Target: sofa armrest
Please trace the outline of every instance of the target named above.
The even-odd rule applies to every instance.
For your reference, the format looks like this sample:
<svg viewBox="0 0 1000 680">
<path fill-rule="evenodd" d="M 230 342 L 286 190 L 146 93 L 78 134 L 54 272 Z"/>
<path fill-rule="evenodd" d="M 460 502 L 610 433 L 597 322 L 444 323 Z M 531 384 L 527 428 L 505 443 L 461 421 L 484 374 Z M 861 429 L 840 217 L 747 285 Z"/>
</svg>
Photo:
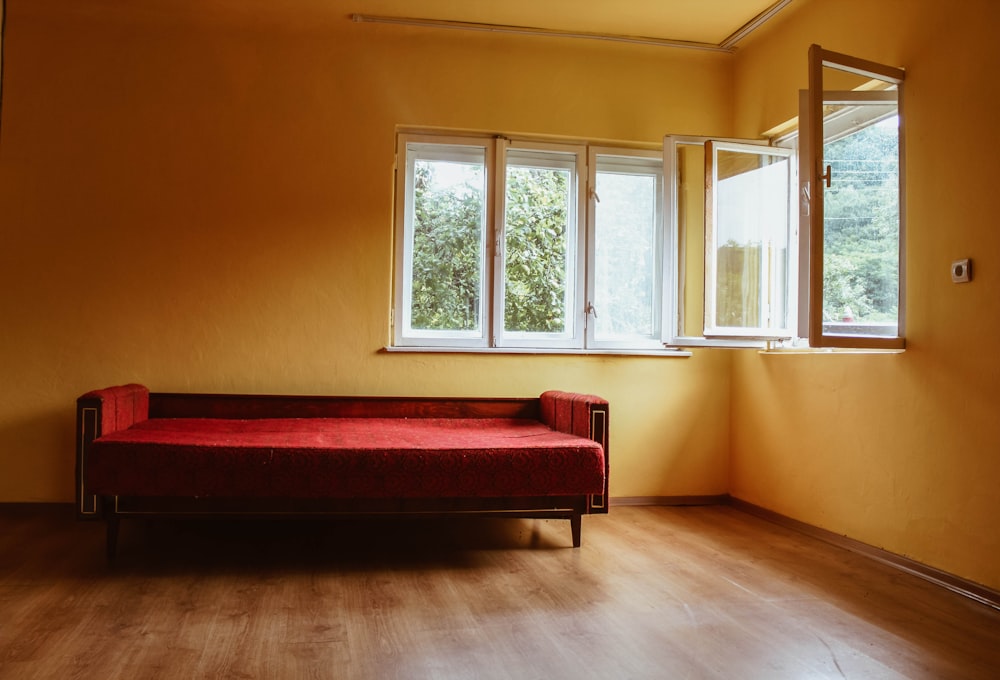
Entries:
<svg viewBox="0 0 1000 680">
<path fill-rule="evenodd" d="M 541 421 L 554 430 L 587 438 L 600 443 L 604 450 L 605 474 L 605 485 L 603 494 L 590 496 L 588 503 L 588 513 L 606 513 L 608 509 L 609 471 L 609 403 L 604 399 L 593 395 L 555 391 L 545 391 L 540 398 Z"/>
<path fill-rule="evenodd" d="M 129 384 L 91 391 L 77 398 L 77 414 L 76 507 L 78 517 L 101 518 L 102 512 L 97 496 L 89 492 L 87 484 L 87 462 L 91 443 L 104 434 L 127 428 L 148 418 L 149 402 L 149 393 L 146 387 L 136 384 Z"/>
</svg>

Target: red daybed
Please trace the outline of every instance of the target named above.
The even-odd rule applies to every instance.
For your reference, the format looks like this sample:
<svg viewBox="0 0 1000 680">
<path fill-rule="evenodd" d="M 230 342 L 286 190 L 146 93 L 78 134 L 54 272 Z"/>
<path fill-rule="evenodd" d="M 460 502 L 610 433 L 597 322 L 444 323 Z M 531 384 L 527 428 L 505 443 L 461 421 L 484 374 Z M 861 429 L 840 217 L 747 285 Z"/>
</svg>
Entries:
<svg viewBox="0 0 1000 680">
<path fill-rule="evenodd" d="M 581 515 L 608 512 L 608 402 L 596 396 L 550 391 L 537 398 L 450 398 L 332 397 L 150 393 L 145 386 L 132 384 L 91 391 L 77 400 L 77 506 L 79 518 L 104 518 L 108 524 L 108 555 L 113 558 L 120 518 L 143 515 L 301 515 L 410 513 L 435 514 L 454 512 L 571 520 L 573 547 L 581 545 Z"/>
</svg>

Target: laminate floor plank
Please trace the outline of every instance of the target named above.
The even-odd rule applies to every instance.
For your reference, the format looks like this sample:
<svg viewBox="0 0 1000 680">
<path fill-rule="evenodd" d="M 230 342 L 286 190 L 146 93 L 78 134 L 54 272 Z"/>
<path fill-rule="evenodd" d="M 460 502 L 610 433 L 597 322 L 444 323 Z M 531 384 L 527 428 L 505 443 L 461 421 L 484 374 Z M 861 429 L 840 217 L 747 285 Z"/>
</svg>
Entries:
<svg viewBox="0 0 1000 680">
<path fill-rule="evenodd" d="M 115 565 L 105 564 L 101 524 L 76 521 L 67 506 L 0 506 L 0 679 L 63 678 L 224 678 L 451 679 L 669 678 L 762 680 L 848 678 L 991 680 L 1000 676 L 1000 612 L 887 566 L 728 507 L 615 507 L 609 515 L 584 518 L 583 548 L 571 549 L 566 521 L 459 518 L 438 520 L 236 521 L 126 521 Z"/>
</svg>

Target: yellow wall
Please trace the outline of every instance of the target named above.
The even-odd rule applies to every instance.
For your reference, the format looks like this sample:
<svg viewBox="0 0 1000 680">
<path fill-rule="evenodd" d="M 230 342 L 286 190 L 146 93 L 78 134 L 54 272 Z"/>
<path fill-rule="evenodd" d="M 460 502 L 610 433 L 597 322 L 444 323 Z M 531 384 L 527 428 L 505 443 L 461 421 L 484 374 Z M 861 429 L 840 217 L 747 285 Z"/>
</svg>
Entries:
<svg viewBox="0 0 1000 680">
<path fill-rule="evenodd" d="M 610 44 L 353 24 L 349 1 L 231 2 L 224 0 L 9 0 L 0 167 L 0 377 L 0 501 L 69 501 L 73 497 L 74 399 L 88 389 L 129 381 L 144 382 L 154 390 L 338 394 L 484 395 L 525 396 L 550 388 L 596 392 L 612 401 L 611 491 L 614 496 L 724 494 L 729 438 L 729 354 L 699 352 L 689 359 L 381 354 L 390 334 L 393 136 L 397 125 L 442 126 L 658 143 L 664 132 L 727 134 L 731 125 L 731 58 L 721 55 Z"/>
<path fill-rule="evenodd" d="M 753 136 L 795 115 L 795 92 L 807 85 L 806 56 L 809 43 L 907 69 L 904 100 L 907 149 L 907 351 L 900 355 L 773 356 L 742 351 L 733 361 L 731 493 L 736 497 L 1000 589 L 1000 492 L 1000 352 L 1000 302 L 996 256 L 1000 250 L 993 151 L 1000 146 L 998 125 L 1000 54 L 993 31 L 1000 25 L 1000 5 L 990 0 L 879 0 L 811 0 L 798 2 L 793 11 L 754 37 L 736 57 L 736 133 Z M 950 283 L 949 262 L 965 256 L 974 259 L 974 282 L 960 285 Z"/>
</svg>

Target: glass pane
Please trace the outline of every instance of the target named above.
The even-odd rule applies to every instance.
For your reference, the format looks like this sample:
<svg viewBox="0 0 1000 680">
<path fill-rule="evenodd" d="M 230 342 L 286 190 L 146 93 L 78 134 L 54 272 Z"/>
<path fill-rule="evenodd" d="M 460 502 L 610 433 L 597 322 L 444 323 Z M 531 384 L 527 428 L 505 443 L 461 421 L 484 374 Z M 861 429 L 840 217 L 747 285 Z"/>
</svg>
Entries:
<svg viewBox="0 0 1000 680">
<path fill-rule="evenodd" d="M 608 340 L 640 337 L 649 338 L 658 335 L 656 286 L 658 265 L 658 199 L 660 192 L 658 175 L 597 171 L 596 178 L 597 205 L 595 219 L 595 283 L 594 304 L 596 308 L 595 339 Z"/>
<path fill-rule="evenodd" d="M 824 168 L 829 168 L 831 175 L 829 187 L 824 188 L 823 253 L 823 333 L 863 336 L 894 336 L 898 335 L 900 218 L 899 207 L 899 129 L 895 106 L 882 105 L 828 107 L 824 127 Z"/>
<path fill-rule="evenodd" d="M 485 152 L 480 152 L 478 161 L 418 159 L 413 164 L 413 219 L 410 291 L 410 328 L 417 330 L 444 331 L 478 331 L 482 325 L 482 296 L 486 193 Z"/>
<path fill-rule="evenodd" d="M 504 234 L 505 256 L 504 331 L 518 333 L 564 333 L 568 327 L 569 297 L 571 257 L 570 240 L 572 233 L 571 224 L 572 171 L 564 168 L 509 164 L 506 171 L 506 200 Z"/>
<path fill-rule="evenodd" d="M 770 335 L 787 328 L 788 320 L 789 207 L 790 159 L 788 155 L 726 148 L 716 144 L 713 148 L 713 212 L 710 228 L 711 261 L 707 265 L 715 276 L 708 283 L 711 293 L 709 313 L 706 319 L 706 333 L 733 331 L 746 335 Z"/>
</svg>

